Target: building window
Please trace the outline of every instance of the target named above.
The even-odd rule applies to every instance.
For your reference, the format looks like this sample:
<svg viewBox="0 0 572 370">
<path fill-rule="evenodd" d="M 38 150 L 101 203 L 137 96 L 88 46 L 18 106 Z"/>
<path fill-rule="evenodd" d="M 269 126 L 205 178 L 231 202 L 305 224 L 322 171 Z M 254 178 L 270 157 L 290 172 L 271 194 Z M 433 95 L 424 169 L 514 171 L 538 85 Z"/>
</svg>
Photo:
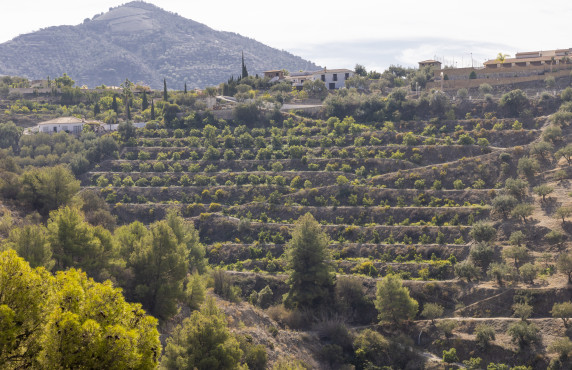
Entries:
<svg viewBox="0 0 572 370">
<path fill-rule="evenodd" d="M 325 80 L 325 75 L 321 75 L 321 79 L 324 83 L 326 79 Z"/>
<path fill-rule="evenodd" d="M 333 81 L 338 81 L 337 74 L 333 74 Z"/>
<path fill-rule="evenodd" d="M 79 134 L 81 131 L 81 126 L 74 126 L 73 129 L 73 133 L 75 134 Z"/>
<path fill-rule="evenodd" d="M 350 77 L 349 74 L 350 73 L 345 73 L 345 80 L 346 80 Z"/>
</svg>

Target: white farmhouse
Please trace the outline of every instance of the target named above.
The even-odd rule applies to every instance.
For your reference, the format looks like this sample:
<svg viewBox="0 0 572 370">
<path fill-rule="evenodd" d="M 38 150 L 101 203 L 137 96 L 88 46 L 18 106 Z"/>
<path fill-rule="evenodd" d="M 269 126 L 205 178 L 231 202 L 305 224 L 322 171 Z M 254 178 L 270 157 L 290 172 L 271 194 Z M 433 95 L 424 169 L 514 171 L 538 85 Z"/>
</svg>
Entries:
<svg viewBox="0 0 572 370">
<path fill-rule="evenodd" d="M 350 78 L 354 75 L 354 71 L 347 69 L 328 69 L 324 68 L 323 70 L 317 71 L 312 74 L 312 80 L 319 80 L 323 81 L 328 89 L 331 90 L 339 89 L 345 87 L 345 81 Z"/>
<path fill-rule="evenodd" d="M 313 80 L 313 72 L 302 71 L 300 72 L 293 72 L 288 76 L 286 76 L 286 80 L 291 82 L 293 87 L 298 88 L 296 89 L 301 90 L 303 87 L 304 82 L 309 80 Z"/>
<path fill-rule="evenodd" d="M 85 124 L 84 120 L 74 117 L 61 117 L 52 120 L 39 123 L 36 130 L 31 130 L 33 131 L 45 133 L 56 133 L 64 131 L 65 132 L 80 135 Z"/>
</svg>

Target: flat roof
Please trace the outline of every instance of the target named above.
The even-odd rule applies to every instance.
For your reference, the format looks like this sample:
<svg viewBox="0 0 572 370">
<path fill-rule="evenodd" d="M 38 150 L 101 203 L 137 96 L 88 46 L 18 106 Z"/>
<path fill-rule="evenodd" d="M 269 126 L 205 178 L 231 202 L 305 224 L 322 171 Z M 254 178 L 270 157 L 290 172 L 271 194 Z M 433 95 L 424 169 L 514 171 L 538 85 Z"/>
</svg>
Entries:
<svg viewBox="0 0 572 370">
<path fill-rule="evenodd" d="M 38 123 L 38 125 L 45 125 L 64 124 L 77 124 L 85 122 L 83 120 L 76 117 L 58 117 L 60 118 L 53 119 L 51 120 Z"/>
</svg>

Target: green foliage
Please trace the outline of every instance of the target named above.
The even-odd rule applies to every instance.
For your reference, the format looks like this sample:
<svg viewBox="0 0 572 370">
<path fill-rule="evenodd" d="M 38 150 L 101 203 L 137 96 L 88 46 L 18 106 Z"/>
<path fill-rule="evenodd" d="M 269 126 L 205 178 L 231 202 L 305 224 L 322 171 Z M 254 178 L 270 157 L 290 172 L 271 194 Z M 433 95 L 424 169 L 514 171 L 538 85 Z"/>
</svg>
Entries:
<svg viewBox="0 0 572 370">
<path fill-rule="evenodd" d="M 503 263 L 495 263 L 490 263 L 487 273 L 488 276 L 495 279 L 499 285 L 502 285 L 503 281 L 511 278 L 514 274 L 514 269 Z"/>
<path fill-rule="evenodd" d="M 34 208 L 41 214 L 47 216 L 49 212 L 69 203 L 72 198 L 80 189 L 80 183 L 66 166 L 59 165 L 54 167 L 36 168 L 30 170 L 24 173 L 21 178 L 22 188 L 20 194 L 20 199 Z"/>
<path fill-rule="evenodd" d="M 479 221 L 474 223 L 470 233 L 471 236 L 475 241 L 488 243 L 492 241 L 496 238 L 496 230 L 491 222 L 484 221 Z"/>
<path fill-rule="evenodd" d="M 477 342 L 480 348 L 484 350 L 489 347 L 490 341 L 495 340 L 495 331 L 493 327 L 489 325 L 485 324 L 478 324 L 475 329 L 475 333 Z"/>
<path fill-rule="evenodd" d="M 272 303 L 273 301 L 273 293 L 271 288 L 268 285 L 260 291 L 257 296 L 257 302 L 256 302 L 258 306 L 264 309 L 268 308 Z"/>
<path fill-rule="evenodd" d="M 32 268 L 43 267 L 48 271 L 52 269 L 55 263 L 55 262 L 52 258 L 52 249 L 50 244 L 47 239 L 47 233 L 45 227 L 38 225 L 27 225 L 21 228 L 14 228 L 10 233 L 8 240 L 7 247 L 14 249 L 20 257 L 24 258 L 29 263 Z"/>
<path fill-rule="evenodd" d="M 507 218 L 507 217 L 517 204 L 517 200 L 514 196 L 510 195 L 500 195 L 496 197 L 492 202 L 492 206 L 494 211 L 501 214 L 503 218 Z"/>
<path fill-rule="evenodd" d="M 189 262 L 188 258 L 189 252 L 185 243 L 178 240 L 176 234 L 171 228 L 167 221 L 160 221 L 151 225 L 148 232 L 142 236 L 139 243 L 134 243 L 128 265 L 133 269 L 134 277 L 134 297 L 155 315 L 164 319 L 169 318 L 177 312 L 177 302 L 184 297 L 183 282 L 188 270 Z"/>
<path fill-rule="evenodd" d="M 451 348 L 448 350 L 443 350 L 443 361 L 446 363 L 454 363 L 459 361 L 455 348 Z"/>
<path fill-rule="evenodd" d="M 507 330 L 507 334 L 511 337 L 513 342 L 519 345 L 520 349 L 532 343 L 536 342 L 540 340 L 538 327 L 532 323 L 528 323 L 524 321 L 520 321 L 510 324 Z"/>
<path fill-rule="evenodd" d="M 461 279 L 465 279 L 469 282 L 476 280 L 480 277 L 481 273 L 480 268 L 474 265 L 471 261 L 466 260 L 459 263 L 455 264 L 454 269 L 456 276 Z"/>
<path fill-rule="evenodd" d="M 557 264 L 558 271 L 563 272 L 561 273 L 567 274 L 568 278 L 568 283 L 572 283 L 572 253 L 568 252 L 564 253 L 563 253 L 558 257 Z"/>
<path fill-rule="evenodd" d="M 517 267 L 524 259 L 528 258 L 529 254 L 525 246 L 513 245 L 505 248 L 502 252 L 503 257 L 509 259 L 514 259 L 514 263 Z"/>
<path fill-rule="evenodd" d="M 331 258 L 328 249 L 328 238 L 312 215 L 307 213 L 296 221 L 291 240 L 287 243 L 286 248 L 288 267 L 291 271 L 288 280 L 290 288 L 284 302 L 290 307 L 315 307 L 326 303 L 332 299 L 334 284 L 334 277 L 330 263 Z"/>
<path fill-rule="evenodd" d="M 139 304 L 126 303 L 120 291 L 109 282 L 102 284 L 96 283 L 81 272 L 74 269 L 59 273 L 54 277 L 42 269 L 33 270 L 13 251 L 0 252 L 0 289 L 5 293 L 0 296 L 0 324 L 2 330 L 0 364 L 4 368 L 32 367 L 37 368 L 115 368 L 150 369 L 156 367 L 161 349 L 156 319 L 145 315 Z"/>
<path fill-rule="evenodd" d="M 537 160 L 526 156 L 519 159 L 517 167 L 519 174 L 529 177 L 535 176 L 533 175 L 540 170 L 540 166 Z"/>
<path fill-rule="evenodd" d="M 161 362 L 161 366 L 167 369 L 196 369 L 200 370 L 233 369 L 237 368 L 243 353 L 239 346 L 239 341 L 228 331 L 226 317 L 216 306 L 213 299 L 209 299 L 199 311 L 194 311 L 191 316 L 185 319 L 182 324 L 176 327 L 171 337 L 167 339 L 164 355 Z"/>
<path fill-rule="evenodd" d="M 437 328 L 444 334 L 446 338 L 450 338 L 452 335 L 454 329 L 458 326 L 458 322 L 454 320 L 440 320 L 436 325 Z"/>
<path fill-rule="evenodd" d="M 489 244 L 485 243 L 477 243 L 472 246 L 470 251 L 470 255 L 471 259 L 475 262 L 475 264 L 484 269 L 486 269 L 493 259 L 494 255 L 494 250 Z"/>
<path fill-rule="evenodd" d="M 553 341 L 548 347 L 548 351 L 553 353 L 557 353 L 561 360 L 566 360 L 572 351 L 572 341 L 566 337 L 561 337 L 563 338 L 558 338 Z"/>
<path fill-rule="evenodd" d="M 10 148 L 14 149 L 17 148 L 20 138 L 22 134 L 22 129 L 14 124 L 14 123 L 10 121 L 6 123 L 0 123 L 0 149 Z"/>
<path fill-rule="evenodd" d="M 554 304 L 552 309 L 551 311 L 551 315 L 555 318 L 561 318 L 563 321 L 565 326 L 567 327 L 568 325 L 568 321 L 572 316 L 572 302 L 568 301 L 567 302 L 557 303 Z"/>
<path fill-rule="evenodd" d="M 434 303 L 426 303 L 423 308 L 421 315 L 423 317 L 434 322 L 434 320 L 442 316 L 444 311 L 444 309 L 441 305 Z"/>
<path fill-rule="evenodd" d="M 512 117 L 517 117 L 519 113 L 527 106 L 529 102 L 528 99 L 523 91 L 519 89 L 513 90 L 503 95 L 499 101 L 499 105 L 507 110 L 507 114 Z"/>
<path fill-rule="evenodd" d="M 113 246 L 111 239 L 111 234 L 100 226 L 94 227 L 85 221 L 84 215 L 77 208 L 65 207 L 51 213 L 48 221 L 47 230 L 47 238 L 50 244 L 57 269 L 65 269 L 71 267 L 81 268 L 92 276 L 97 277 L 107 265 L 112 254 Z"/>
<path fill-rule="evenodd" d="M 524 263 L 519 269 L 519 273 L 523 281 L 533 284 L 535 278 L 537 277 L 539 269 L 537 266 L 531 263 Z"/>
<path fill-rule="evenodd" d="M 512 307 L 515 316 L 519 318 L 524 321 L 529 318 L 532 314 L 533 310 L 533 307 L 527 303 L 515 303 Z"/>
<path fill-rule="evenodd" d="M 417 315 L 419 303 L 409 295 L 409 289 L 403 286 L 400 278 L 394 275 L 386 275 L 377 285 L 377 290 L 375 302 L 375 306 L 378 311 L 378 318 L 383 322 L 399 323 L 406 320 L 411 320 Z"/>
<path fill-rule="evenodd" d="M 511 233 L 509 240 L 512 245 L 515 245 L 520 246 L 523 242 L 525 240 L 525 236 L 523 232 L 519 230 Z"/>
<path fill-rule="evenodd" d="M 206 296 L 205 286 L 204 282 L 204 278 L 199 275 L 197 272 L 192 275 L 187 277 L 185 292 L 185 302 L 191 310 L 197 310 L 204 301 Z"/>
<path fill-rule="evenodd" d="M 212 274 L 214 282 L 214 293 L 218 294 L 219 296 L 232 302 L 238 302 L 240 299 L 240 288 L 233 285 L 233 282 L 229 275 L 224 271 L 218 268 L 212 271 Z"/>
<path fill-rule="evenodd" d="M 511 216 L 518 219 L 522 219 L 523 222 L 526 222 L 526 218 L 532 215 L 534 211 L 534 207 L 532 204 L 526 203 L 521 203 L 519 204 L 518 204 L 513 208 L 511 212 Z"/>
<path fill-rule="evenodd" d="M 526 194 L 528 189 L 529 183 L 525 180 L 517 178 L 517 179 L 508 178 L 505 182 L 505 188 L 508 193 L 518 199 L 522 199 Z"/>
<path fill-rule="evenodd" d="M 357 335 L 354 341 L 355 355 L 361 365 L 360 368 L 366 368 L 374 366 L 391 365 L 395 365 L 391 361 L 391 344 L 382 334 L 370 329 L 365 329 Z"/>
</svg>

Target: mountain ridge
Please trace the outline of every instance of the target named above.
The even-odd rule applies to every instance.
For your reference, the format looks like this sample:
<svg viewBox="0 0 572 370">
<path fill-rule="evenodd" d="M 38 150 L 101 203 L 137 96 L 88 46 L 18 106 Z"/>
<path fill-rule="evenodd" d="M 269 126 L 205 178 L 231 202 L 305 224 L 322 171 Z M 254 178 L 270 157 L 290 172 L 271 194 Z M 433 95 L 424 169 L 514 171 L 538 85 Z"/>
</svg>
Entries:
<svg viewBox="0 0 572 370">
<path fill-rule="evenodd" d="M 215 85 L 241 72 L 241 53 L 244 52 L 245 61 L 251 75 L 265 70 L 281 68 L 292 70 L 315 70 L 320 68 L 315 64 L 282 50 L 274 49 L 255 40 L 232 32 L 216 31 L 205 25 L 145 2 L 133 1 L 99 14 L 75 26 L 52 26 L 32 33 L 21 35 L 0 45 L 0 74 L 24 76 L 33 79 L 42 79 L 48 76 L 54 77 L 67 73 L 80 85 L 118 85 L 127 78 L 135 82 L 141 82 L 155 88 L 160 88 L 165 77 L 169 87 L 182 88 L 185 81 L 191 88 Z"/>
</svg>

